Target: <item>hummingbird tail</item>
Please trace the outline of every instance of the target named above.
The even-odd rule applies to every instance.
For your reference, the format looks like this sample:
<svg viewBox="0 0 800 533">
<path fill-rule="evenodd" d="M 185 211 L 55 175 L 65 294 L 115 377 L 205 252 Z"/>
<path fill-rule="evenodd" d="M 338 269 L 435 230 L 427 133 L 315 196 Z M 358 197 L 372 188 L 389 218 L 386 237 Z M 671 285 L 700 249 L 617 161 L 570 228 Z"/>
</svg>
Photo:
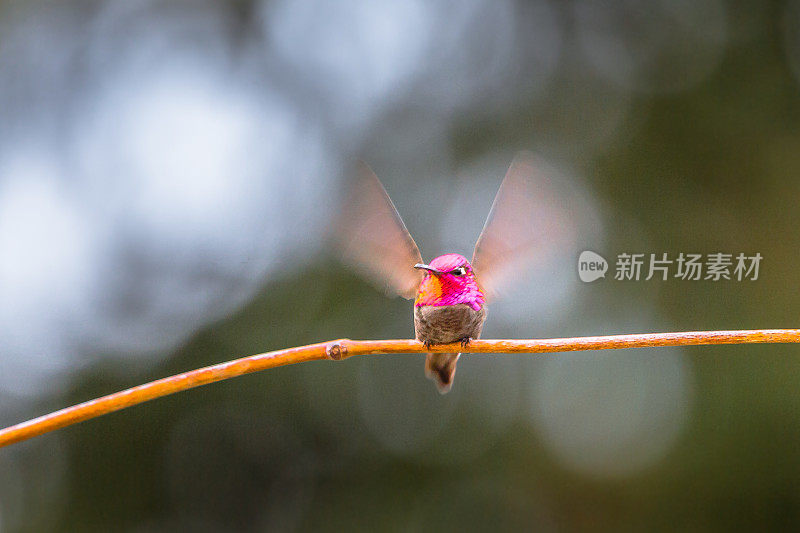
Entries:
<svg viewBox="0 0 800 533">
<path fill-rule="evenodd" d="M 425 372 L 427 377 L 435 382 L 440 393 L 445 394 L 451 389 L 456 369 L 457 361 L 460 355 L 459 353 L 429 353 L 426 355 Z"/>
</svg>

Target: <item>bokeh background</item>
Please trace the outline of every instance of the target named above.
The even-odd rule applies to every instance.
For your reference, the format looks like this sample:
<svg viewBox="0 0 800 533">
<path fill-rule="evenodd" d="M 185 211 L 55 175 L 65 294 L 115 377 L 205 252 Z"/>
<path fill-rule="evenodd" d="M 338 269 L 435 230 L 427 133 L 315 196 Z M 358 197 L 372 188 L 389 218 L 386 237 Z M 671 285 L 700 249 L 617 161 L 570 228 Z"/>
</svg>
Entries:
<svg viewBox="0 0 800 533">
<path fill-rule="evenodd" d="M 541 201 L 542 220 L 569 220 L 569 229 L 546 241 L 543 260 L 520 274 L 517 289 L 492 305 L 484 337 L 541 337 L 679 330 L 794 327 L 798 325 L 800 156 L 800 2 L 702 1 L 395 0 L 79 1 L 2 0 L 0 4 L 0 423 L 4 426 L 155 378 L 253 353 L 336 338 L 409 338 L 413 332 L 409 302 L 389 298 L 334 259 L 328 231 L 349 184 L 355 159 L 366 159 L 384 182 L 427 259 L 450 250 L 469 255 L 502 176 L 517 149 L 532 149 L 549 165 L 552 181 Z M 666 530 L 795 529 L 800 522 L 800 348 L 774 345 L 638 350 L 546 356 L 469 356 L 461 360 L 454 390 L 442 397 L 423 376 L 421 355 L 367 357 L 282 368 L 185 392 L 0 450 L 0 531 L 161 531 Z M 619 253 L 759 253 L 764 257 L 757 281 L 578 281 L 576 259 L 587 248 L 612 259 Z"/>
</svg>

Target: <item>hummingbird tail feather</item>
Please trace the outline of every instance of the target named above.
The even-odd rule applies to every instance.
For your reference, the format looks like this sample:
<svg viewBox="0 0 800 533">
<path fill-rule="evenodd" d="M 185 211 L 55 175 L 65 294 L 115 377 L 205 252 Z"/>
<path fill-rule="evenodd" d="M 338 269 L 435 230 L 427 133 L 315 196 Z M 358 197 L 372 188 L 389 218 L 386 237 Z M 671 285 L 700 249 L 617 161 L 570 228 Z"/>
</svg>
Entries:
<svg viewBox="0 0 800 533">
<path fill-rule="evenodd" d="M 458 353 L 428 353 L 426 357 L 425 372 L 427 377 L 435 382 L 440 393 L 445 394 L 451 389 L 456 369 L 456 364 L 460 354 Z"/>
</svg>

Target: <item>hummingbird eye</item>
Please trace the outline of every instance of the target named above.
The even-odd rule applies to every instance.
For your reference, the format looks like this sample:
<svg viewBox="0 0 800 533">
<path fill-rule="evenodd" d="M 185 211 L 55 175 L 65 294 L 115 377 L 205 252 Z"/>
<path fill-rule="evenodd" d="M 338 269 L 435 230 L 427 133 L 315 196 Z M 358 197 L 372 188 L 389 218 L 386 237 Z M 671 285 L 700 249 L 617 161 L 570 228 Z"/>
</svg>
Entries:
<svg viewBox="0 0 800 533">
<path fill-rule="evenodd" d="M 459 267 L 451 271 L 451 273 L 457 276 L 462 276 L 466 274 L 466 271 L 465 267 Z"/>
</svg>

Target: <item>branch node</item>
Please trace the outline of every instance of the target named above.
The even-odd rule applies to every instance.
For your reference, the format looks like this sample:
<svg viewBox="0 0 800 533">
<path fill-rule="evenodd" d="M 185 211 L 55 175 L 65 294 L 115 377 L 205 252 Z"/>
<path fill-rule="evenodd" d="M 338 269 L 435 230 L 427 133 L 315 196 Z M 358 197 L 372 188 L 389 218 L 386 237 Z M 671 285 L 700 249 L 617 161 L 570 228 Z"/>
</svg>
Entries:
<svg viewBox="0 0 800 533">
<path fill-rule="evenodd" d="M 326 355 L 330 360 L 337 361 L 347 358 L 349 356 L 347 347 L 346 343 L 346 339 L 342 339 L 335 341 L 331 342 L 326 345 L 325 350 Z"/>
</svg>

